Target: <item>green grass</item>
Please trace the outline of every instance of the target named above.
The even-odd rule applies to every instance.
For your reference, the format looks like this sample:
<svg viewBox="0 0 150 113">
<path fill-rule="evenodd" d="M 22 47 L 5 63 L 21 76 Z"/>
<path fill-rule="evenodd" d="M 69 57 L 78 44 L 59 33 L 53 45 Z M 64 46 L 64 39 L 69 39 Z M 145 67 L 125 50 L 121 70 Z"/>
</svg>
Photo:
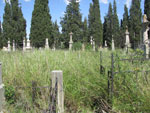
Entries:
<svg viewBox="0 0 150 113">
<path fill-rule="evenodd" d="M 105 85 L 104 78 L 100 77 L 99 70 L 99 52 L 94 52 L 84 51 L 86 52 L 78 51 L 71 51 L 73 52 L 65 51 L 60 51 L 37 50 L 29 52 L 22 52 L 20 51 L 8 53 L 6 52 L 0 52 L 0 62 L 2 62 L 3 81 L 6 86 L 7 91 L 7 102 L 5 108 L 7 112 L 15 113 L 34 112 L 38 112 L 42 109 L 47 109 L 48 107 L 49 93 L 49 89 L 44 89 L 38 90 L 37 95 L 36 104 L 33 109 L 32 96 L 32 92 L 31 88 L 15 88 L 18 87 L 31 87 L 32 81 L 36 81 L 38 86 L 50 86 L 50 80 L 51 76 L 50 72 L 54 70 L 63 70 L 65 99 L 65 106 L 66 112 L 82 112 L 84 113 L 92 111 L 92 107 L 90 107 L 94 105 L 94 100 L 99 98 L 104 95 L 105 91 Z"/>
</svg>

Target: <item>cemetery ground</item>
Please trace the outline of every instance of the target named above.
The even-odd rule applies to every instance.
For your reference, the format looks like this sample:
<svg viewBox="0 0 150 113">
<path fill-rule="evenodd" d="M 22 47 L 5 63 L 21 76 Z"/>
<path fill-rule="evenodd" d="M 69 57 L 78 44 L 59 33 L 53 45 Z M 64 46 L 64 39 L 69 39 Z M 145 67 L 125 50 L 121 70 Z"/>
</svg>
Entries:
<svg viewBox="0 0 150 113">
<path fill-rule="evenodd" d="M 149 113 L 150 109 L 150 87 L 149 83 L 150 67 L 150 60 L 143 60 L 142 52 L 141 50 L 131 51 L 127 54 L 122 50 L 117 50 L 113 51 L 114 66 L 113 68 L 114 72 L 113 85 L 113 92 L 114 93 L 110 92 L 110 88 L 108 88 L 108 83 L 112 88 L 112 78 L 108 77 L 108 72 L 112 71 L 112 51 L 104 49 L 102 51 L 102 57 L 100 58 L 100 52 L 88 51 L 68 51 L 58 50 L 54 51 L 46 50 L 37 50 L 25 52 L 20 51 L 10 52 L 4 52 L 0 51 L 0 59 L 2 63 L 2 69 L 3 81 L 5 85 L 5 97 L 6 101 L 5 106 L 5 112 L 12 113 L 28 113 L 41 112 L 49 108 L 50 90 L 49 92 L 51 74 L 49 73 L 54 70 L 63 70 L 63 84 L 64 88 L 65 108 L 65 113 L 94 113 L 92 112 L 100 113 L 104 112 L 125 113 Z M 35 96 L 33 102 L 32 87 L 33 80 L 35 82 L 37 87 Z M 101 64 L 104 68 L 100 74 L 100 66 Z M 102 61 L 100 64 L 101 59 Z"/>
</svg>

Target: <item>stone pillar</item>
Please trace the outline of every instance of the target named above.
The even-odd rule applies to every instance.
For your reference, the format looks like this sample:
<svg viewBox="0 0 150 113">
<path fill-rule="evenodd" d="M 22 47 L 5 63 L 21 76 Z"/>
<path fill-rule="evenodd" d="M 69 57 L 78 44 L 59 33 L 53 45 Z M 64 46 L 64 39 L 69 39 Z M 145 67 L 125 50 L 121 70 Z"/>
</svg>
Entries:
<svg viewBox="0 0 150 113">
<path fill-rule="evenodd" d="M 49 49 L 49 45 L 48 38 L 46 38 L 45 45 L 45 49 Z"/>
<path fill-rule="evenodd" d="M 11 50 L 10 40 L 9 42 L 8 40 L 8 52 L 12 51 Z"/>
<path fill-rule="evenodd" d="M 147 43 L 145 42 L 148 41 L 148 35 L 149 27 L 149 23 L 147 19 L 147 16 L 145 14 L 143 17 L 143 44 Z"/>
<path fill-rule="evenodd" d="M 145 45 L 145 55 L 148 60 L 149 57 L 149 44 L 147 42 Z"/>
<path fill-rule="evenodd" d="M 128 27 L 126 25 L 126 30 L 125 35 L 126 39 L 125 40 L 125 50 L 128 51 L 128 50 L 131 46 L 130 41 L 128 29 Z"/>
<path fill-rule="evenodd" d="M 23 51 L 27 50 L 26 49 L 26 46 L 25 39 L 24 37 L 23 44 Z"/>
<path fill-rule="evenodd" d="M 13 51 L 15 51 L 15 41 L 13 39 Z"/>
<path fill-rule="evenodd" d="M 112 51 L 116 50 L 115 49 L 114 39 L 112 37 Z"/>
<path fill-rule="evenodd" d="M 95 51 L 95 41 L 93 41 L 93 51 Z"/>
<path fill-rule="evenodd" d="M 82 47 L 82 51 L 85 51 L 85 44 L 83 42 Z"/>
<path fill-rule="evenodd" d="M 27 38 L 27 43 L 26 50 L 31 50 L 30 40 L 28 39 Z"/>
<path fill-rule="evenodd" d="M 73 41 L 72 38 L 73 33 L 72 32 L 68 35 L 70 35 L 69 48 L 69 50 L 72 50 Z"/>
<path fill-rule="evenodd" d="M 91 36 L 90 39 L 91 45 L 93 45 L 93 36 Z"/>
</svg>

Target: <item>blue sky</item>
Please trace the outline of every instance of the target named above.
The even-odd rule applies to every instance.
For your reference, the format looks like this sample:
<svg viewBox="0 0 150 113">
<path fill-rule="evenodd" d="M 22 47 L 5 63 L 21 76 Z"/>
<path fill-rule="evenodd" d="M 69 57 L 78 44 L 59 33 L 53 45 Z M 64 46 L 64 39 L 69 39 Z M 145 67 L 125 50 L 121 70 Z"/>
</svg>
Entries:
<svg viewBox="0 0 150 113">
<path fill-rule="evenodd" d="M 53 23 L 56 19 L 60 27 L 59 21 L 60 23 L 60 17 L 63 17 L 64 11 L 65 13 L 67 3 L 66 0 L 49 0 L 49 3 L 50 13 L 52 17 L 52 19 Z M 19 0 L 20 4 L 21 3 L 23 15 L 27 22 L 27 29 L 26 27 L 27 33 L 27 37 L 29 36 L 31 23 L 32 13 L 34 6 L 34 1 L 36 0 Z M 133 0 L 116 0 L 117 4 L 117 11 L 119 19 L 122 19 L 122 16 L 124 12 L 124 4 L 128 4 L 127 5 L 130 9 L 131 1 Z M 112 2 L 113 4 L 113 0 L 99 0 L 100 2 L 101 18 L 102 22 L 104 21 L 104 17 L 107 13 L 108 12 L 108 8 L 109 2 Z M 88 16 L 89 8 L 89 6 L 92 1 L 93 0 L 81 0 L 80 3 L 80 7 L 82 15 L 83 13 L 83 18 Z M 4 9 L 5 5 L 4 0 L 0 0 L 0 20 L 3 21 L 3 17 Z M 144 9 L 144 7 L 143 9 L 144 5 L 144 0 L 140 0 L 142 1 L 141 3 L 142 13 Z"/>
</svg>

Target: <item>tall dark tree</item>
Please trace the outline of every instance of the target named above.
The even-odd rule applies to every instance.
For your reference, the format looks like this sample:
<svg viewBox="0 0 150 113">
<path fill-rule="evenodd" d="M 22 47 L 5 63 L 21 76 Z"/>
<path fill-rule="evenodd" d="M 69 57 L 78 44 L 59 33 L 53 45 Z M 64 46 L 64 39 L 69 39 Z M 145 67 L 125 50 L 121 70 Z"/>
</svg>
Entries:
<svg viewBox="0 0 150 113">
<path fill-rule="evenodd" d="M 114 38 L 115 42 L 116 45 L 114 46 L 119 46 L 120 44 L 120 39 L 121 41 L 119 34 L 120 30 L 119 25 L 119 21 L 117 13 L 117 9 L 116 0 L 114 0 L 113 7 L 113 23 L 112 21 L 113 25 L 113 30 L 112 28 L 113 32 L 113 37 L 111 38 Z"/>
<path fill-rule="evenodd" d="M 112 45 L 111 44 L 113 32 L 113 12 L 112 5 L 110 2 L 109 5 L 108 13 L 105 17 L 104 19 L 103 30 L 104 36 L 103 34 L 104 41 L 104 43 L 106 39 L 108 46 Z"/>
<path fill-rule="evenodd" d="M 84 18 L 83 27 L 83 37 L 82 41 L 85 43 L 87 43 L 89 41 L 88 36 L 88 31 L 87 18 Z"/>
<path fill-rule="evenodd" d="M 146 14 L 148 18 L 149 21 L 150 19 L 150 0 L 145 0 L 144 7 L 144 14 Z"/>
<path fill-rule="evenodd" d="M 26 37 L 26 22 L 24 18 L 21 10 L 21 6 L 19 6 L 18 0 L 11 0 L 10 3 L 10 4 L 6 2 L 5 8 L 5 12 L 3 18 L 3 37 L 4 35 L 3 40 L 5 46 L 8 40 L 12 41 L 11 42 L 11 45 L 14 39 L 17 45 L 17 47 L 22 47 L 22 43 L 23 37 Z"/>
<path fill-rule="evenodd" d="M 129 25 L 130 35 L 132 46 L 133 47 L 137 47 L 140 42 L 141 27 L 142 14 L 140 4 L 141 6 L 141 0 L 132 0 L 132 2 L 130 12 L 130 21 Z"/>
<path fill-rule="evenodd" d="M 62 33 L 63 41 L 65 45 L 65 47 L 68 47 L 69 43 L 69 33 L 72 32 L 73 32 L 73 41 L 76 42 L 81 42 L 82 40 L 82 16 L 80 12 L 79 5 L 78 1 L 77 3 L 76 0 L 72 0 L 67 6 L 66 11 L 63 18 L 62 17 L 61 23 L 62 29 Z"/>
<path fill-rule="evenodd" d="M 32 13 L 31 27 L 30 31 L 30 35 L 32 46 L 40 48 L 38 47 L 44 47 L 45 43 L 45 39 L 48 38 L 49 40 L 49 44 L 52 45 L 53 43 L 52 37 L 53 39 L 52 29 L 53 27 L 52 26 L 51 17 L 49 13 L 49 8 L 48 6 L 49 0 L 35 0 L 34 9 Z"/>
<path fill-rule="evenodd" d="M 8 39 L 13 39 L 12 35 L 13 31 L 11 23 L 12 21 L 12 16 L 11 5 L 7 2 L 6 1 L 4 10 L 3 21 L 2 25 L 3 27 L 3 36 L 2 40 L 3 46 L 7 46 L 7 43 Z"/>
<path fill-rule="evenodd" d="M 125 33 L 126 27 L 129 27 L 129 18 L 128 9 L 126 5 L 124 7 L 124 12 L 123 16 L 122 27 Z"/>
<path fill-rule="evenodd" d="M 89 17 L 89 27 L 90 35 L 93 36 L 93 37 L 95 40 L 97 46 L 98 46 L 102 45 L 103 41 L 103 28 L 101 20 L 100 9 L 99 0 L 92 0 L 93 2 L 93 4 L 90 4 Z"/>
<path fill-rule="evenodd" d="M 53 41 L 57 49 L 58 48 L 59 48 L 61 44 L 60 36 L 59 27 L 57 23 L 57 22 L 56 20 L 53 24 Z"/>
</svg>

